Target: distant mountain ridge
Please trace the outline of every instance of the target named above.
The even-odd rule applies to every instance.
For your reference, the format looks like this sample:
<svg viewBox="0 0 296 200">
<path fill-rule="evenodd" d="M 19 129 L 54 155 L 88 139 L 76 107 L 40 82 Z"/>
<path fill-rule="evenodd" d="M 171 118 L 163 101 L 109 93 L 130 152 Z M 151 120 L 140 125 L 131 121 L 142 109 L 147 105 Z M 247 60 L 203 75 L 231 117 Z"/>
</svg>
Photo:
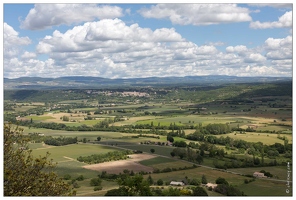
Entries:
<svg viewBox="0 0 296 200">
<path fill-rule="evenodd" d="M 190 85 L 216 85 L 230 83 L 257 83 L 281 81 L 292 81 L 292 77 L 240 77 L 236 76 L 216 75 L 210 75 L 208 76 L 196 76 L 174 77 L 158 77 L 138 78 L 134 78 L 122 79 L 124 78 L 112 79 L 99 77 L 85 76 L 70 76 L 54 78 L 30 77 L 23 77 L 12 79 L 4 78 L 4 89 L 70 89 L 80 89 L 116 87 L 137 86 L 149 86 Z"/>
</svg>

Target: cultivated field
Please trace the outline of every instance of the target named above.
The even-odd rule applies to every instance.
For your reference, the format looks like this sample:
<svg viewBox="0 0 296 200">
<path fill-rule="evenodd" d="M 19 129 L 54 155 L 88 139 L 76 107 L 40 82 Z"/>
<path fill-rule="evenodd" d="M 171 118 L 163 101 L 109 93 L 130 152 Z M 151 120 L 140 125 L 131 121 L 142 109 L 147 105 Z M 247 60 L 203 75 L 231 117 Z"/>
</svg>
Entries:
<svg viewBox="0 0 296 200">
<path fill-rule="evenodd" d="M 123 173 L 124 170 L 127 169 L 136 173 L 143 171 L 144 172 L 150 172 L 150 174 L 153 170 L 153 168 L 151 167 L 145 166 L 139 163 L 139 161 L 146 160 L 155 157 L 154 155 L 144 154 L 132 154 L 134 155 L 129 155 L 129 159 L 125 160 L 113 161 L 103 163 L 88 165 L 82 166 L 86 169 L 88 169 L 98 171 L 100 172 L 105 171 L 108 173 L 112 174 L 116 174 Z"/>
</svg>

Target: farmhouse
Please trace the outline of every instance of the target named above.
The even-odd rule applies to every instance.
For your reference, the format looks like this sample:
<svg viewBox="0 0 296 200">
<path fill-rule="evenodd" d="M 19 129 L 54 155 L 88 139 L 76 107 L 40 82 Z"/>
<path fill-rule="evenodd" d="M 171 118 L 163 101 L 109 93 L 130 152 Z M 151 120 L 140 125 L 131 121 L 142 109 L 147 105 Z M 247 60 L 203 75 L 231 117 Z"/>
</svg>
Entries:
<svg viewBox="0 0 296 200">
<path fill-rule="evenodd" d="M 171 181 L 170 184 L 170 185 L 175 186 L 182 186 L 186 185 L 182 182 Z"/>
<path fill-rule="evenodd" d="M 208 182 L 205 186 L 208 188 L 210 188 L 215 189 L 217 186 L 217 184 L 209 183 Z"/>
<path fill-rule="evenodd" d="M 255 172 L 253 174 L 254 177 L 262 178 L 266 178 L 268 177 L 263 174 L 265 173 Z"/>
</svg>

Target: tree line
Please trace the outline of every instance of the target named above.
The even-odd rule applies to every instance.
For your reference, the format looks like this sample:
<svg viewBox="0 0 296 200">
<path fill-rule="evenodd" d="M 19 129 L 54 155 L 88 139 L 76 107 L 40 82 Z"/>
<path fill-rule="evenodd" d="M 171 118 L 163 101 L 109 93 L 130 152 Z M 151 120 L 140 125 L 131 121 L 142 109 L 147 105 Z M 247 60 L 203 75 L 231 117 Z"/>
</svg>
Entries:
<svg viewBox="0 0 296 200">
<path fill-rule="evenodd" d="M 77 142 L 77 137 L 62 137 L 64 136 L 57 137 L 47 136 L 45 137 L 44 138 L 44 143 L 48 145 L 57 146 L 62 146 L 70 144 L 76 144 Z"/>
<path fill-rule="evenodd" d="M 79 156 L 77 159 L 78 161 L 90 164 L 94 164 L 99 163 L 112 161 L 128 159 L 128 155 L 133 154 L 133 151 L 129 150 L 126 150 L 122 151 L 117 151 L 109 152 L 105 154 L 93 154 L 89 156 Z"/>
</svg>

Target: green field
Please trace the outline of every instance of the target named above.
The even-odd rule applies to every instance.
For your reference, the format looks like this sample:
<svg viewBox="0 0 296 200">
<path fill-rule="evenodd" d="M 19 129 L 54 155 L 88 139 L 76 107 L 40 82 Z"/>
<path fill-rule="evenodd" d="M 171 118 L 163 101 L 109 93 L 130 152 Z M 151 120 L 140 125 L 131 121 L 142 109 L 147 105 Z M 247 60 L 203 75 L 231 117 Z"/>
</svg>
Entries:
<svg viewBox="0 0 296 200">
<path fill-rule="evenodd" d="M 28 120 L 32 120 L 31 119 L 34 121 L 41 121 L 51 119 L 56 119 L 50 116 L 44 116 L 40 115 L 42 116 L 38 116 L 34 115 L 36 116 L 30 116 L 24 117 Z"/>
<path fill-rule="evenodd" d="M 238 186 L 238 190 L 239 189 L 244 192 L 247 196 L 266 196 L 264 197 L 271 196 L 291 196 L 292 194 L 291 189 L 289 193 L 286 193 L 286 189 L 288 189 L 285 182 L 280 182 L 267 180 L 261 179 L 256 179 L 256 181 L 248 183 L 249 184 L 242 184 Z"/>
<path fill-rule="evenodd" d="M 150 151 L 151 149 L 155 149 L 155 154 L 159 155 L 166 156 L 170 157 L 170 154 L 174 148 L 174 147 L 165 146 L 151 145 L 122 145 L 118 144 L 119 147 L 122 147 L 133 150 L 139 150 L 144 152 L 151 153 Z"/>
<path fill-rule="evenodd" d="M 63 146 L 46 146 L 43 148 L 38 148 L 33 150 L 33 155 L 35 156 L 44 155 L 47 153 L 45 152 L 50 152 L 50 158 L 55 162 L 68 161 L 72 159 L 76 160 L 78 156 L 85 156 L 95 154 L 101 154 L 106 153 L 111 151 L 115 151 L 118 150 L 109 146 L 105 146 L 94 144 L 88 144 L 78 143 L 80 144 L 75 144 Z"/>
<path fill-rule="evenodd" d="M 168 168 L 172 168 L 170 169 L 174 168 L 176 169 L 188 167 L 192 167 L 192 164 L 187 162 L 181 161 L 176 161 L 172 160 L 171 162 L 167 162 L 155 164 L 149 165 L 152 167 L 156 169 L 162 170 Z"/>
<path fill-rule="evenodd" d="M 252 175 L 255 171 L 259 171 L 264 170 L 270 172 L 273 176 L 273 178 L 276 178 L 280 180 L 284 180 L 287 179 L 287 167 L 285 166 L 273 166 L 271 167 L 262 167 L 244 168 L 239 168 L 229 169 L 232 171 L 237 173 L 248 174 Z"/>
<path fill-rule="evenodd" d="M 153 166 L 159 164 L 165 163 L 168 164 L 166 163 L 173 164 L 169 162 L 175 162 L 175 160 L 169 158 L 163 157 L 156 157 L 154 158 L 153 158 L 146 160 L 141 161 L 138 163 L 149 166 Z"/>
<path fill-rule="evenodd" d="M 284 144 L 284 141 L 276 137 L 278 136 L 277 134 L 267 133 L 246 132 L 243 134 L 238 133 L 240 132 L 233 132 L 235 133 L 231 133 L 220 135 L 215 136 L 218 137 L 227 137 L 227 136 L 236 140 L 243 140 L 249 142 L 254 142 L 254 143 L 259 141 L 267 145 L 271 145 L 275 143 L 279 143 Z M 289 143 L 292 143 L 292 135 L 288 134 L 286 134 L 284 136 L 288 137 Z M 281 134 L 282 135 L 283 137 L 283 134 Z"/>
<path fill-rule="evenodd" d="M 102 137 L 102 140 L 107 139 L 117 138 L 121 138 L 124 134 L 124 133 L 117 132 L 113 132 L 95 131 L 69 131 L 57 130 L 53 130 L 41 128 L 36 128 L 20 127 L 24 129 L 24 134 L 33 133 L 40 133 L 45 135 L 46 136 L 57 136 L 74 137 L 78 137 L 78 141 L 79 140 L 83 138 L 86 138 L 90 140 L 96 140 L 97 137 L 100 136 Z"/>
<path fill-rule="evenodd" d="M 31 105 L 29 106 L 24 106 L 16 107 L 15 110 L 17 112 L 23 112 L 33 108 L 36 108 L 36 106 Z"/>
</svg>

